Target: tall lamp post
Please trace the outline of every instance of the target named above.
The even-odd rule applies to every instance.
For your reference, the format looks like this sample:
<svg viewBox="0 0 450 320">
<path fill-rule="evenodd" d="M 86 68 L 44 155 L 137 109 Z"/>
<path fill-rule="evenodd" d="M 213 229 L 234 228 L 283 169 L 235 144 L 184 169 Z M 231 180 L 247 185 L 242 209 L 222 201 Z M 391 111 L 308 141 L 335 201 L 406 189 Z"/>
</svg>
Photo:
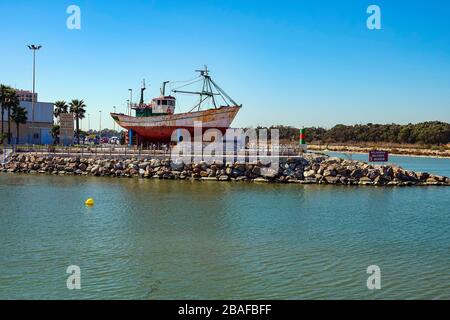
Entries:
<svg viewBox="0 0 450 320">
<path fill-rule="evenodd" d="M 129 116 L 131 116 L 132 100 L 133 102 L 132 95 L 133 90 L 132 89 L 128 89 L 130 92 L 130 96 L 129 111 Z"/>
<path fill-rule="evenodd" d="M 113 129 L 115 132 L 115 121 L 113 121 Z M 116 113 L 116 106 L 113 106 L 114 113 Z"/>
<path fill-rule="evenodd" d="M 100 114 L 99 125 L 99 133 L 100 145 L 101 143 L 101 132 L 102 128 L 101 130 L 102 124 L 101 125 L 102 117 L 102 112 L 100 109 L 99 114 Z"/>
<path fill-rule="evenodd" d="M 31 127 L 33 136 L 32 137 L 32 141 L 34 141 L 34 130 L 35 112 L 35 105 L 36 101 L 35 96 L 35 80 L 36 76 L 35 72 L 36 56 L 36 51 L 42 48 L 42 46 L 41 45 L 37 45 L 31 44 L 33 45 L 28 45 L 28 48 L 33 51 L 33 79 L 32 98 L 32 116 Z"/>
<path fill-rule="evenodd" d="M 90 128 L 90 115 L 88 112 L 87 117 L 88 115 L 88 127 L 87 129 L 89 132 Z"/>
</svg>

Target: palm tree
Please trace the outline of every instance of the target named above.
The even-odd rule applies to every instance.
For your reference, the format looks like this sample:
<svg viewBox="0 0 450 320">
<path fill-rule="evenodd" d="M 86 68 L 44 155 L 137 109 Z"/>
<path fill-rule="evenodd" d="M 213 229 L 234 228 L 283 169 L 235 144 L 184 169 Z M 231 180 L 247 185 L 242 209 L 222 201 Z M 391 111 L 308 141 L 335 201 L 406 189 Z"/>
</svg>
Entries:
<svg viewBox="0 0 450 320">
<path fill-rule="evenodd" d="M 8 87 L 4 86 L 6 85 L 0 84 L 0 97 L 1 115 L 1 128 L 2 126 L 1 132 L 1 136 L 3 136 L 4 130 L 3 121 L 4 123 L 4 105 L 6 89 Z"/>
<path fill-rule="evenodd" d="M 88 106 L 86 106 L 83 100 L 81 100 L 75 99 L 70 102 L 69 107 L 70 105 L 70 112 L 74 114 L 74 116 L 76 123 L 76 130 L 75 132 L 77 140 L 77 144 L 80 144 L 79 133 L 80 133 L 79 126 L 79 120 L 85 118 L 85 114 L 86 110 L 84 109 Z"/>
<path fill-rule="evenodd" d="M 3 104 L 1 105 L 4 105 L 7 111 L 8 125 L 8 132 L 7 134 L 8 144 L 11 144 L 11 112 L 12 108 L 13 108 L 20 105 L 20 102 L 15 90 L 9 87 L 6 91 L 5 100 Z"/>
<path fill-rule="evenodd" d="M 16 144 L 19 144 L 19 130 L 20 124 L 26 124 L 28 119 L 27 116 L 27 110 L 19 105 L 14 105 L 12 108 L 11 120 L 16 123 L 16 134 L 17 132 L 16 140 Z"/>
<path fill-rule="evenodd" d="M 54 104 L 54 116 L 57 120 L 58 119 L 60 114 L 67 113 L 68 111 L 68 107 L 65 101 L 56 101 Z"/>
<path fill-rule="evenodd" d="M 6 108 L 7 110 L 7 102 L 12 93 L 13 89 L 11 87 L 1 84 L 0 87 L 0 94 L 1 114 L 1 123 L 2 127 L 1 132 L 1 137 L 5 136 L 4 135 L 4 113 Z"/>
<path fill-rule="evenodd" d="M 60 125 L 53 125 L 51 132 L 52 138 L 53 136 L 53 141 L 54 145 L 59 144 L 60 129 Z"/>
</svg>

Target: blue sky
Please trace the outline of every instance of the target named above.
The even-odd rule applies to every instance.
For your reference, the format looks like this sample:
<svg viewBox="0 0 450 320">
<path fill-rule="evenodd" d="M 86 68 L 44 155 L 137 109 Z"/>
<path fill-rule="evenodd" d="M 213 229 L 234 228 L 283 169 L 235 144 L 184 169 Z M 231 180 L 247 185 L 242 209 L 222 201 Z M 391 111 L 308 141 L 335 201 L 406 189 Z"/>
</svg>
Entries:
<svg viewBox="0 0 450 320">
<path fill-rule="evenodd" d="M 99 110 L 103 111 L 103 126 L 112 127 L 112 120 L 105 115 L 115 106 L 124 113 L 129 88 L 135 88 L 135 98 L 144 77 L 150 85 L 147 91 L 147 99 L 157 95 L 162 81 L 195 78 L 194 70 L 205 64 L 210 68 L 214 79 L 236 100 L 244 106 L 232 126 L 249 126 L 279 124 L 298 126 L 332 126 L 338 123 L 406 123 L 433 120 L 450 121 L 450 2 L 445 0 L 411 1 L 402 0 L 390 1 L 373 0 L 321 1 L 210 0 L 198 1 L 150 0 L 110 1 L 92 0 L 54 1 L 50 0 L 30 1 L 0 1 L 2 40 L 0 44 L 0 82 L 20 88 L 31 89 L 32 54 L 25 46 L 33 42 L 44 46 L 38 54 L 37 84 L 40 100 L 49 101 L 77 98 L 86 100 L 91 118 L 91 127 L 98 128 Z M 382 30 L 370 30 L 366 28 L 367 6 L 377 4 L 382 12 Z M 67 7 L 74 4 L 81 8 L 81 30 L 70 30 L 66 28 Z M 188 111 L 192 105 L 180 98 L 178 111 Z"/>
</svg>

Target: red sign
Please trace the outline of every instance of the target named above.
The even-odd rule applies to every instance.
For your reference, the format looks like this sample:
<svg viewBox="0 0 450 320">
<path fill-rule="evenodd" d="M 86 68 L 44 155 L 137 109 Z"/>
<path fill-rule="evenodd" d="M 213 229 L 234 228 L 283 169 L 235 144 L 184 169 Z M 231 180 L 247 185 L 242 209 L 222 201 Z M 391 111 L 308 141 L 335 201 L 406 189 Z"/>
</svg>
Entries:
<svg viewBox="0 0 450 320">
<path fill-rule="evenodd" d="M 373 150 L 374 151 L 369 151 L 369 162 L 386 162 L 388 161 L 388 157 L 389 155 L 387 151 Z"/>
</svg>

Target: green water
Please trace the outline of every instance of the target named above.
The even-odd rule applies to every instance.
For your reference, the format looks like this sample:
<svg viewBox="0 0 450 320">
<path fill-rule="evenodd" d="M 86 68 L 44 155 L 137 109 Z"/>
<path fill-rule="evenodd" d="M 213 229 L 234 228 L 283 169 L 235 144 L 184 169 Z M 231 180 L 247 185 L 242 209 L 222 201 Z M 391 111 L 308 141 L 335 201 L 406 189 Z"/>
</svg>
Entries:
<svg viewBox="0 0 450 320">
<path fill-rule="evenodd" d="M 0 299 L 212 299 L 394 299 L 450 299 L 450 187 L 390 188 L 202 182 L 0 174 Z M 366 288 L 366 267 L 376 264 L 381 268 L 381 290 L 371 291 Z M 68 290 L 66 286 L 66 267 L 77 264 L 81 269 L 81 290 Z M 96 205 L 89 209 L 82 204 L 89 197 L 96 199 Z"/>
</svg>

